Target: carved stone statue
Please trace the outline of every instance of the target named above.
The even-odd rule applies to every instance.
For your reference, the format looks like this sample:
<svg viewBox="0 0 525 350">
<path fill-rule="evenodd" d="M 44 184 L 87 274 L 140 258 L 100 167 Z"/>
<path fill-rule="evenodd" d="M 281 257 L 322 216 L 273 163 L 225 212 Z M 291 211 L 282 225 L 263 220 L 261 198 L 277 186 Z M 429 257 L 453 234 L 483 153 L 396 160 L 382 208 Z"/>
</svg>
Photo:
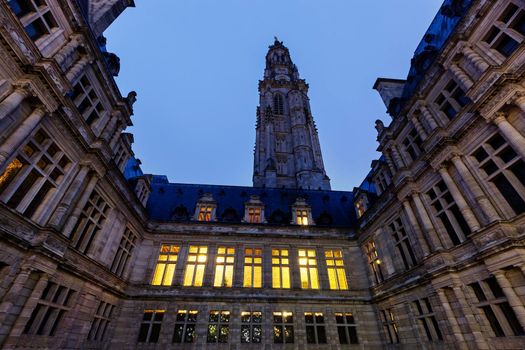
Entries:
<svg viewBox="0 0 525 350">
<path fill-rule="evenodd" d="M 375 127 L 379 135 L 382 131 L 383 131 L 385 127 L 383 122 L 379 119 L 375 121 Z"/>
</svg>

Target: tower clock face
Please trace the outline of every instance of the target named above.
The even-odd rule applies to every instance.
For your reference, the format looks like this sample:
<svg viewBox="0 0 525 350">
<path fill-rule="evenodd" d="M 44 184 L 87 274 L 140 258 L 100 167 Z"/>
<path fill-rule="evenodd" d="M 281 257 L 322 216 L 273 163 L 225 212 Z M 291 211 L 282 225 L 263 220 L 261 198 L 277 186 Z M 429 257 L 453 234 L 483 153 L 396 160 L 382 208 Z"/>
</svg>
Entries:
<svg viewBox="0 0 525 350">
<path fill-rule="evenodd" d="M 290 81 L 290 77 L 288 75 L 282 74 L 278 74 L 275 79 L 278 80 L 283 80 Z"/>
</svg>

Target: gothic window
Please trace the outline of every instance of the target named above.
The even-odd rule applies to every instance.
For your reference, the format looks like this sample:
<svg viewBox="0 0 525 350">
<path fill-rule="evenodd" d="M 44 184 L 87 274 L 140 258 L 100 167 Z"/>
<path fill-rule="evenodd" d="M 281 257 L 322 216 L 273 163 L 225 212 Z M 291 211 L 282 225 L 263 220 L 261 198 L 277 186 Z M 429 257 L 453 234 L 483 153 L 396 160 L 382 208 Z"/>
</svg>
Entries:
<svg viewBox="0 0 525 350">
<path fill-rule="evenodd" d="M 140 327 L 137 341 L 140 343 L 157 343 L 159 339 L 160 332 L 163 319 L 165 314 L 165 310 L 144 310 L 142 322 Z"/>
<path fill-rule="evenodd" d="M 473 152 L 472 156 L 477 160 L 479 167 L 483 171 L 485 179 L 497 189 L 516 215 L 525 212 L 525 163 L 500 134 L 495 134 L 482 144 L 478 149 Z"/>
<path fill-rule="evenodd" d="M 375 283 L 381 283 L 384 279 L 384 278 L 381 266 L 381 261 L 378 254 L 374 241 L 369 241 L 365 246 L 365 250 L 367 257 L 368 263 L 372 271 L 375 278 Z"/>
<path fill-rule="evenodd" d="M 234 260 L 235 258 L 235 247 L 218 247 L 217 252 L 215 270 L 214 287 L 232 287 L 233 283 Z"/>
<path fill-rule="evenodd" d="M 39 130 L 32 139 L 21 147 L 14 158 L 9 162 L 4 171 L 0 176 L 0 200 L 12 208 L 31 218 L 38 215 L 39 211 L 43 209 L 47 203 L 47 200 L 51 198 L 62 183 L 71 166 L 71 161 L 65 154 L 51 139 L 45 131 Z"/>
<path fill-rule="evenodd" d="M 9 0 L 8 3 L 15 14 L 19 19 L 26 32 L 33 41 L 37 40 L 54 32 L 58 29 L 58 25 L 48 5 L 45 0 Z"/>
<path fill-rule="evenodd" d="M 416 130 L 417 129 L 412 129 L 405 138 L 402 142 L 406 150 L 406 151 L 410 156 L 413 162 L 414 161 L 415 161 L 421 153 L 422 141 L 419 135 Z"/>
<path fill-rule="evenodd" d="M 525 335 L 524 330 L 519 321 L 513 309 L 509 303 L 503 291 L 497 281 L 495 277 L 491 277 L 480 282 L 475 282 L 469 285 L 476 296 L 477 302 L 474 306 L 479 308 L 482 312 L 489 324 L 496 337 L 517 336 Z"/>
<path fill-rule="evenodd" d="M 317 264 L 316 253 L 315 249 L 298 249 L 299 261 L 299 265 L 301 284 L 301 289 L 319 289 L 318 273 Z"/>
<path fill-rule="evenodd" d="M 272 251 L 272 288 L 290 289 L 290 278 L 289 253 L 287 249 L 281 249 L 273 248 Z"/>
<path fill-rule="evenodd" d="M 454 80 L 451 79 L 435 100 L 434 102 L 438 107 L 448 119 L 452 119 L 458 114 L 462 107 L 463 107 L 469 103 L 469 99 L 466 97 L 465 93 Z"/>
<path fill-rule="evenodd" d="M 61 321 L 66 313 L 71 309 L 73 297 L 75 293 L 73 289 L 48 281 L 46 286 L 39 300 L 23 330 L 23 334 L 50 336 L 54 336 Z"/>
<path fill-rule="evenodd" d="M 273 312 L 273 331 L 274 343 L 279 344 L 286 344 L 294 343 L 294 339 L 293 312 Z"/>
<path fill-rule="evenodd" d="M 339 344 L 359 344 L 357 333 L 355 320 L 353 314 L 350 312 L 342 312 L 340 313 L 335 313 L 336 322 L 339 339 Z"/>
<path fill-rule="evenodd" d="M 504 57 L 508 57 L 513 54 L 525 37 L 525 11 L 521 8 L 511 2 L 495 22 L 483 39 L 490 47 L 498 52 Z"/>
<path fill-rule="evenodd" d="M 193 343 L 196 338 L 196 324 L 198 315 L 198 311 L 194 310 L 178 310 L 176 315 L 174 333 L 172 343 Z"/>
<path fill-rule="evenodd" d="M 169 245 L 163 244 L 160 249 L 158 260 L 156 266 L 151 284 L 157 286 L 171 286 L 173 281 L 174 276 L 180 248 L 178 245 Z"/>
<path fill-rule="evenodd" d="M 242 311 L 241 314 L 241 343 L 252 343 L 257 344 L 262 342 L 262 312 L 258 311 Z"/>
<path fill-rule="evenodd" d="M 410 242 L 409 238 L 400 218 L 397 218 L 388 226 L 393 237 L 397 249 L 402 259 L 405 270 L 407 270 L 411 267 L 417 264 L 417 261 Z"/>
<path fill-rule="evenodd" d="M 190 246 L 188 256 L 183 285 L 188 286 L 201 287 L 203 282 L 204 275 L 207 258 L 207 254 L 208 250 L 207 246 Z"/>
<path fill-rule="evenodd" d="M 308 344 L 326 344 L 327 342 L 325 321 L 323 313 L 315 312 L 317 313 L 309 312 L 304 313 L 305 318 L 306 330 L 306 339 Z"/>
<path fill-rule="evenodd" d="M 332 290 L 347 290 L 348 286 L 346 274 L 343 259 L 342 250 L 338 249 L 333 249 L 329 250 L 325 250 L 325 254 L 328 276 L 331 291 Z"/>
<path fill-rule="evenodd" d="M 420 330 L 423 329 L 425 334 L 428 341 L 442 341 L 443 337 L 441 332 L 434 312 L 430 302 L 429 298 L 421 298 L 423 299 L 413 301 L 413 304 L 417 313 L 415 317 Z"/>
<path fill-rule="evenodd" d="M 91 194 L 81 213 L 80 217 L 77 222 L 72 235 L 75 248 L 84 253 L 88 253 L 99 232 L 102 230 L 104 224 L 110 207 L 98 193 L 95 189 Z"/>
<path fill-rule="evenodd" d="M 105 111 L 100 98 L 86 75 L 83 75 L 73 87 L 72 100 L 80 113 L 84 118 L 89 126 L 93 126 L 103 115 Z"/>
<path fill-rule="evenodd" d="M 262 288 L 262 249 L 258 248 L 245 248 L 244 265 L 244 278 L 243 287 L 256 288 Z"/>
<path fill-rule="evenodd" d="M 456 204 L 446 185 L 443 181 L 440 181 L 430 189 L 427 194 L 430 199 L 431 205 L 434 209 L 436 217 L 439 219 L 445 228 L 453 244 L 456 245 L 460 244 L 471 231 L 462 214 Z"/>
<path fill-rule="evenodd" d="M 277 94 L 274 96 L 273 103 L 273 110 L 274 114 L 281 115 L 285 114 L 284 113 L 284 99 L 282 95 L 281 94 Z"/>
<path fill-rule="evenodd" d="M 122 276 L 126 269 L 131 258 L 136 243 L 137 237 L 131 230 L 126 228 L 120 241 L 118 249 L 113 259 L 111 267 L 111 271 L 117 275 Z"/>
<path fill-rule="evenodd" d="M 388 342 L 391 344 L 396 344 L 400 342 L 399 337 L 398 329 L 394 314 L 391 309 L 380 310 L 381 318 L 382 322 L 384 331 L 387 337 Z"/>
<path fill-rule="evenodd" d="M 209 315 L 209 319 L 207 335 L 207 343 L 228 343 L 229 333 L 229 329 L 230 311 L 210 311 Z"/>
<path fill-rule="evenodd" d="M 88 340 L 95 341 L 100 341 L 104 340 L 104 336 L 109 324 L 111 320 L 113 309 L 114 311 L 115 306 L 109 303 L 102 301 L 100 301 L 96 311 L 94 317 L 88 336 Z"/>
</svg>

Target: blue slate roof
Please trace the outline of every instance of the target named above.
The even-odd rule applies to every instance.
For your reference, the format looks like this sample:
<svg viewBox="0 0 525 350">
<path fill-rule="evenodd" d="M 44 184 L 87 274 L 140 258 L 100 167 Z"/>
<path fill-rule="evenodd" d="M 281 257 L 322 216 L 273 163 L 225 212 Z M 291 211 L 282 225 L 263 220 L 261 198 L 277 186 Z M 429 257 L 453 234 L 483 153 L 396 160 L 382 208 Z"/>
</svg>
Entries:
<svg viewBox="0 0 525 350">
<path fill-rule="evenodd" d="M 219 222 L 227 222 L 240 223 L 244 215 L 244 205 L 252 195 L 257 195 L 265 205 L 265 215 L 269 225 L 289 225 L 291 220 L 291 206 L 298 197 L 305 198 L 312 210 L 312 217 L 316 226 L 337 227 L 352 227 L 357 222 L 353 204 L 353 196 L 352 192 L 313 190 L 262 188 L 231 186 L 169 183 L 166 176 L 153 176 L 151 185 L 152 191 L 148 201 L 146 209 L 151 220 L 160 221 L 189 221 L 194 214 L 197 201 L 206 193 L 212 194 L 214 199 L 217 203 L 217 218 Z"/>
</svg>

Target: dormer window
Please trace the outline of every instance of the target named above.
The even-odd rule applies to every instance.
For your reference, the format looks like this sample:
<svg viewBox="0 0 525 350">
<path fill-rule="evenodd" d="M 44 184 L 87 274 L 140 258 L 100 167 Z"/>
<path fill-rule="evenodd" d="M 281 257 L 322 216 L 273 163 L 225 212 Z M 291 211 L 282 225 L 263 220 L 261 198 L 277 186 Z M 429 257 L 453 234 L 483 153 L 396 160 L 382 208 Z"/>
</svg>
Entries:
<svg viewBox="0 0 525 350">
<path fill-rule="evenodd" d="M 248 222 L 251 223 L 260 223 L 261 221 L 261 208 L 257 208 L 251 207 L 252 208 L 248 208 Z"/>
<path fill-rule="evenodd" d="M 198 221 L 211 221 L 212 213 L 212 207 L 207 205 L 204 205 L 199 208 Z"/>
<path fill-rule="evenodd" d="M 261 223 L 265 222 L 264 217 L 264 203 L 260 200 L 258 196 L 251 196 L 249 201 L 245 203 L 245 215 L 243 221 L 249 223 Z"/>
<path fill-rule="evenodd" d="M 367 206 L 366 199 L 362 197 L 356 201 L 355 206 L 357 217 L 360 218 L 363 216 L 367 209 Z"/>
<path fill-rule="evenodd" d="M 216 215 L 216 211 L 217 205 L 211 194 L 204 194 L 199 200 L 196 207 L 194 218 L 195 220 L 204 222 L 215 221 Z"/>
<path fill-rule="evenodd" d="M 298 198 L 292 207 L 293 217 L 293 223 L 297 225 L 307 226 L 314 224 L 312 218 L 311 209 L 310 207 L 303 198 Z"/>
</svg>

